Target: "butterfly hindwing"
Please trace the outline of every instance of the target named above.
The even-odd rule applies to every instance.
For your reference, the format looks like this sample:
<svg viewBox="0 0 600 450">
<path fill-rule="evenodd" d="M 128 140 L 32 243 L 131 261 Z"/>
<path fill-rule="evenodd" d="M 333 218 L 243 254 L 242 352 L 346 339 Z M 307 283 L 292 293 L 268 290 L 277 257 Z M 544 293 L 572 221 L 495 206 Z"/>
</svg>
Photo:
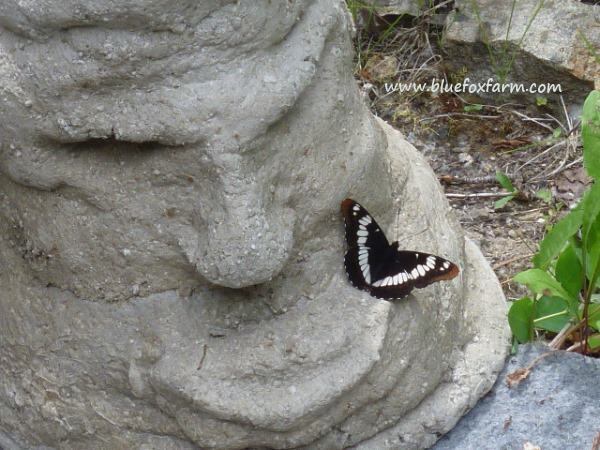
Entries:
<svg viewBox="0 0 600 450">
<path fill-rule="evenodd" d="M 459 271 L 458 267 L 450 261 L 435 255 L 419 252 L 399 250 L 397 241 L 390 245 L 383 232 L 365 208 L 353 200 L 347 199 L 342 202 L 342 212 L 344 216 L 348 249 L 345 258 L 346 271 L 351 282 L 355 287 L 367 291 L 373 296 L 387 300 L 398 299 L 406 296 L 415 288 L 422 288 L 434 282 L 451 279 L 458 275 Z"/>
<path fill-rule="evenodd" d="M 393 251 L 388 257 L 385 271 L 379 274 L 378 278 L 372 282 L 369 291 L 373 295 L 379 298 L 390 299 L 396 299 L 404 297 L 414 288 L 422 288 L 437 281 L 453 279 L 458 273 L 458 267 L 446 259 L 426 253 L 402 250 L 398 250 L 396 241 L 392 246 Z"/>
</svg>

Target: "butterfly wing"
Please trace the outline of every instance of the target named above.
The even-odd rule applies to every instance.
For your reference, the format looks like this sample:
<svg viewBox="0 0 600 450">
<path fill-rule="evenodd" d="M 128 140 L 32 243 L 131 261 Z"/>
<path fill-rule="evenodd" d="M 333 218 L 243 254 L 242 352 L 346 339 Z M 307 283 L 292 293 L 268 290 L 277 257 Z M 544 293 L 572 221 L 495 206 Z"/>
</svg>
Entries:
<svg viewBox="0 0 600 450">
<path fill-rule="evenodd" d="M 345 256 L 345 268 L 351 283 L 357 288 L 367 290 L 374 278 L 378 276 L 378 267 L 374 266 L 377 261 L 377 255 L 385 254 L 389 248 L 389 243 L 382 230 L 366 209 L 352 199 L 346 199 L 340 204 L 345 224 L 345 235 L 348 249 Z"/>
<path fill-rule="evenodd" d="M 399 250 L 397 241 L 390 245 L 382 230 L 366 209 L 357 202 L 351 199 L 346 199 L 340 204 L 345 223 L 345 233 L 348 249 L 345 256 L 345 266 L 348 277 L 353 286 L 366 291 L 375 297 L 388 300 L 399 299 L 406 296 L 415 288 L 422 288 L 437 281 L 452 279 L 458 275 L 459 269 L 455 264 L 439 256 L 419 252 Z"/>
<path fill-rule="evenodd" d="M 372 280 L 369 291 L 375 297 L 389 300 L 402 298 L 406 296 L 415 288 L 423 288 L 435 282 L 443 280 L 449 280 L 457 276 L 459 272 L 458 267 L 451 262 L 438 256 L 420 252 L 398 250 L 396 241 L 392 246 L 393 252 L 388 255 L 386 264 L 378 279 Z"/>
</svg>

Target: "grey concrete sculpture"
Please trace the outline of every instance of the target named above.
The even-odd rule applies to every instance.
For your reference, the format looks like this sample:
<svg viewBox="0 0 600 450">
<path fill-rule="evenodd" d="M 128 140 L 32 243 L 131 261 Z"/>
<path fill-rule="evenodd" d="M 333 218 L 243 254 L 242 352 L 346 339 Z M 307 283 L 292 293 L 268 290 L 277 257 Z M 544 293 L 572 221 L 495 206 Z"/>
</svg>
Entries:
<svg viewBox="0 0 600 450">
<path fill-rule="evenodd" d="M 268 1 L 64 0 L 4 1 L 0 3 L 0 441 L 2 448 L 113 449 L 374 448 L 423 448 L 449 429 L 492 384 L 504 361 L 507 341 L 503 297 L 496 280 L 475 245 L 465 241 L 433 175 L 420 155 L 396 132 L 367 113 L 352 77 L 349 19 L 342 3 L 327 0 L 278 2 Z M 338 204 L 348 195 L 362 202 L 403 246 L 443 255 L 461 265 L 461 276 L 450 282 L 436 283 L 395 304 L 375 299 L 351 287 L 343 270 L 343 227 Z"/>
</svg>

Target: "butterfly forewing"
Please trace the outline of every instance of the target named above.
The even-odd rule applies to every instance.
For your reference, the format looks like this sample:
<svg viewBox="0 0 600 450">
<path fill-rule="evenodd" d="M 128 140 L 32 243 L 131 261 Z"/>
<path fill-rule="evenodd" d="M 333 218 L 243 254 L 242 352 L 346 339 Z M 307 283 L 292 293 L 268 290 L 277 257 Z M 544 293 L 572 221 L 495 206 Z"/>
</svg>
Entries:
<svg viewBox="0 0 600 450">
<path fill-rule="evenodd" d="M 345 232 L 348 250 L 345 256 L 345 266 L 351 282 L 354 286 L 363 289 L 367 288 L 377 275 L 375 264 L 377 263 L 377 255 L 385 253 L 390 246 L 384 234 L 372 216 L 358 203 L 350 199 L 342 201 L 342 211 L 345 223 Z"/>
<path fill-rule="evenodd" d="M 402 298 L 409 294 L 413 288 L 422 288 L 434 282 L 451 279 L 458 275 L 459 271 L 457 266 L 444 258 L 426 253 L 402 250 L 398 250 L 398 243 L 389 244 L 383 232 L 367 211 L 354 200 L 347 199 L 342 202 L 342 212 L 344 216 L 348 249 L 345 258 L 345 265 L 348 276 L 352 284 L 359 289 L 365 290 L 375 297 L 389 300 Z"/>
</svg>

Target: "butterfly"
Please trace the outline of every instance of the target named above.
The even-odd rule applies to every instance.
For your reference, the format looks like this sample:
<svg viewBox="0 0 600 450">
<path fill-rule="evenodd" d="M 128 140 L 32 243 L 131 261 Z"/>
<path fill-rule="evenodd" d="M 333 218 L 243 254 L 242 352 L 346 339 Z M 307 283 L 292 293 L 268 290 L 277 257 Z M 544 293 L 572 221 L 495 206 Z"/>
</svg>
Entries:
<svg viewBox="0 0 600 450">
<path fill-rule="evenodd" d="M 459 273 L 458 266 L 447 260 L 438 256 L 420 252 L 400 250 L 397 240 L 390 245 L 382 230 L 365 208 L 352 199 L 344 199 L 341 204 L 341 209 L 345 223 L 345 235 L 348 249 L 345 255 L 345 268 L 350 281 L 356 288 L 369 292 L 374 297 L 387 300 L 393 300 L 405 297 L 415 288 L 422 288 L 437 281 L 454 279 Z"/>
</svg>

